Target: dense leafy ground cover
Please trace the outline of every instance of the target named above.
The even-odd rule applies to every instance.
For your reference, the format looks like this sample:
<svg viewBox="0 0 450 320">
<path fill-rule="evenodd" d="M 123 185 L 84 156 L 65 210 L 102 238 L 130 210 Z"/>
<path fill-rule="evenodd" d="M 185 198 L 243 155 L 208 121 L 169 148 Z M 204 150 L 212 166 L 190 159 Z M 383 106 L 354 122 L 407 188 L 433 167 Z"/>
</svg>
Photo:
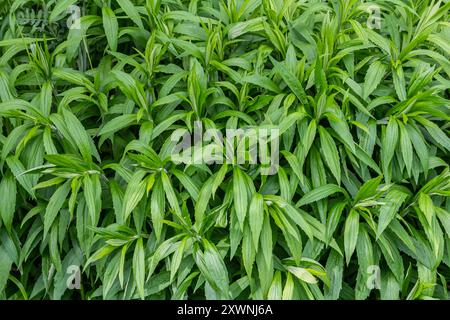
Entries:
<svg viewBox="0 0 450 320">
<path fill-rule="evenodd" d="M 0 10 L 0 298 L 7 299 L 357 299 L 449 299 L 447 282 L 450 277 L 450 101 L 450 30 L 448 1 L 416 0 L 361 1 L 357 0 L 302 1 L 286 0 L 214 0 L 210 1 L 154 0 L 56 1 L 2 0 Z M 261 164 L 203 163 L 189 165 L 172 161 L 172 132 L 184 128 L 192 131 L 195 121 L 210 129 L 279 128 L 279 167 L 275 174 L 263 175 Z"/>
</svg>

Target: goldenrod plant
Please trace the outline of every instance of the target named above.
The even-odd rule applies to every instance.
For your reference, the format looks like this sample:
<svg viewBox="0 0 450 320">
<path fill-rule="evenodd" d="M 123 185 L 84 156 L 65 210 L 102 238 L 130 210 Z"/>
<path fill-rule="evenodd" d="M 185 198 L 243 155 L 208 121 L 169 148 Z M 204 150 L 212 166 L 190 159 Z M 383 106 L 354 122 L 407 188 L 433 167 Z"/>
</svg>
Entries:
<svg viewBox="0 0 450 320">
<path fill-rule="evenodd" d="M 447 299 L 450 274 L 450 2 L 441 0 L 93 0 L 0 0 L 0 299 L 28 299 L 334 299 Z"/>
</svg>

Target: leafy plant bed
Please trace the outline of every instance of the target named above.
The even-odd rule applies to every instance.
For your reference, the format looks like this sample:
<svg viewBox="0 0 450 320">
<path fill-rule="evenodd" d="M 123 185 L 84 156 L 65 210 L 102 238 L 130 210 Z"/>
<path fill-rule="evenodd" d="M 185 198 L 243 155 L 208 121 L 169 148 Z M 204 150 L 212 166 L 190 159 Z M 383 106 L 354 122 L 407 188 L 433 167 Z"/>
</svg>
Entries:
<svg viewBox="0 0 450 320">
<path fill-rule="evenodd" d="M 449 299 L 447 280 L 450 276 L 450 96 L 450 30 L 448 1 L 415 0 L 361 1 L 228 0 L 218 1 L 147 0 L 41 1 L 15 0 L 0 3 L 0 299 Z"/>
</svg>

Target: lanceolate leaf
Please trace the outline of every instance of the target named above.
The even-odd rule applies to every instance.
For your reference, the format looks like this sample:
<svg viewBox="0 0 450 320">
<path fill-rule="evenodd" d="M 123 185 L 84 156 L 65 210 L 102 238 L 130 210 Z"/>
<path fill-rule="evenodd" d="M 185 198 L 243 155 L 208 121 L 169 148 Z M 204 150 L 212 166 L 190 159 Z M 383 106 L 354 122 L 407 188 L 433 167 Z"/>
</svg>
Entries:
<svg viewBox="0 0 450 320">
<path fill-rule="evenodd" d="M 48 233 L 54 221 L 66 200 L 69 193 L 71 189 L 70 186 L 70 181 L 67 181 L 56 190 L 53 194 L 49 200 L 45 213 L 44 218 L 44 237 Z"/>
<path fill-rule="evenodd" d="M 144 288 L 145 276 L 145 255 L 142 238 L 139 238 L 136 243 L 133 259 L 133 272 L 139 296 L 143 299 L 145 298 Z"/>
<path fill-rule="evenodd" d="M 11 174 L 5 175 L 0 183 L 0 193 L 2 196 L 2 200 L 0 203 L 0 216 L 2 221 L 6 228 L 9 232 L 11 231 L 16 205 L 16 184 L 14 178 Z"/>
<path fill-rule="evenodd" d="M 394 218 L 403 202 L 405 201 L 408 195 L 402 192 L 395 190 L 391 190 L 388 194 L 384 200 L 384 204 L 381 206 L 378 225 L 377 234 L 379 236 Z"/>
<path fill-rule="evenodd" d="M 297 204 L 298 206 L 302 206 L 322 199 L 328 197 L 333 194 L 340 192 L 342 193 L 345 190 L 340 187 L 336 185 L 330 184 L 326 184 L 328 185 L 321 186 L 315 189 L 304 195 L 301 199 Z"/>
<path fill-rule="evenodd" d="M 286 83 L 290 89 L 302 103 L 306 103 L 306 94 L 300 82 L 292 72 L 292 71 L 287 68 L 286 67 L 283 63 L 276 62 L 276 61 L 272 59 L 272 63 L 274 63 L 275 67 L 276 70 Z"/>
<path fill-rule="evenodd" d="M 117 0 L 117 1 L 120 6 L 125 12 L 128 17 L 142 29 L 144 28 L 142 22 L 141 17 L 140 19 L 139 13 L 137 9 L 130 0 Z"/>
<path fill-rule="evenodd" d="M 262 229 L 264 217 L 263 205 L 263 196 L 257 193 L 255 193 L 252 198 L 249 209 L 249 222 L 252 235 L 253 243 L 256 249 L 258 245 L 260 234 Z"/>
<path fill-rule="evenodd" d="M 103 7 L 102 10 L 102 15 L 104 28 L 106 36 L 109 46 L 112 51 L 117 51 L 118 37 L 118 24 L 117 19 L 113 11 L 108 7 Z"/>
<path fill-rule="evenodd" d="M 131 180 L 125 192 L 123 200 L 122 209 L 122 214 L 123 220 L 126 220 L 130 214 L 137 205 L 144 195 L 145 191 L 145 182 L 142 178 L 145 176 L 145 172 L 141 171 L 137 171 L 131 178 Z"/>
<path fill-rule="evenodd" d="M 207 280 L 214 289 L 217 289 L 220 294 L 223 298 L 228 298 L 229 284 L 228 273 L 225 265 L 219 253 L 215 247 L 208 242 L 204 240 L 204 252 L 197 252 L 196 261 L 199 268 L 202 273 Z"/>
<path fill-rule="evenodd" d="M 306 269 L 305 268 L 295 267 L 290 266 L 286 268 L 288 269 L 287 270 L 293 274 L 299 279 L 304 282 L 308 283 L 313 284 L 317 283 L 317 279 Z"/>
<path fill-rule="evenodd" d="M 412 142 L 409 136 L 408 132 L 405 127 L 402 123 L 399 123 L 400 139 L 400 146 L 402 154 L 403 159 L 405 163 L 408 173 L 409 174 L 411 173 L 413 162 L 413 151 Z"/>
<path fill-rule="evenodd" d="M 397 146 L 399 137 L 399 131 L 397 121 L 394 117 L 390 117 L 383 139 L 382 148 L 382 159 L 383 169 L 386 174 L 390 177 L 389 166 L 391 162 L 394 155 L 395 150 Z"/>
<path fill-rule="evenodd" d="M 380 83 L 384 76 L 386 71 L 386 68 L 383 63 L 379 61 L 375 61 L 374 63 L 370 65 L 368 69 L 365 77 L 365 81 L 363 89 L 363 99 L 367 99 L 371 93 L 375 90 Z"/>
<path fill-rule="evenodd" d="M 242 172 L 239 168 L 235 168 L 233 172 L 233 190 L 235 207 L 236 213 L 241 229 L 243 229 L 243 225 L 247 214 L 248 206 L 248 195 L 247 191 L 246 182 Z"/>
<path fill-rule="evenodd" d="M 11 258 L 3 247 L 1 247 L 0 250 L 0 291 L 3 291 L 8 280 L 9 273 L 13 262 Z"/>
<path fill-rule="evenodd" d="M 319 130 L 321 146 L 322 155 L 324 159 L 324 161 L 330 169 L 332 173 L 336 179 L 338 184 L 340 184 L 341 178 L 341 172 L 340 159 L 336 145 L 331 136 L 325 128 L 319 126 Z"/>
<path fill-rule="evenodd" d="M 359 229 L 359 213 L 355 210 L 351 210 L 345 221 L 344 232 L 344 246 L 347 266 L 349 263 L 352 255 L 356 247 L 358 237 Z"/>
<path fill-rule="evenodd" d="M 163 221 L 165 212 L 165 197 L 161 179 L 157 179 L 154 185 L 151 197 L 151 208 L 150 206 L 151 214 L 151 218 L 153 226 L 156 236 L 158 240 L 160 239 L 163 225 Z"/>
</svg>

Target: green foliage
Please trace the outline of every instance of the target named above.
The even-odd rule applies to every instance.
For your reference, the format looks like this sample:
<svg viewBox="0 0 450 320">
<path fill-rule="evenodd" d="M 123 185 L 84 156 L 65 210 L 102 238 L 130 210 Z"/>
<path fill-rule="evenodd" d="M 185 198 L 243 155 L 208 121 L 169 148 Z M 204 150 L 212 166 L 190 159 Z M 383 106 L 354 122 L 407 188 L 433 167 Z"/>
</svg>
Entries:
<svg viewBox="0 0 450 320">
<path fill-rule="evenodd" d="M 357 0 L 302 1 L 286 0 L 126 0 L 64 1 L 2 0 L 0 10 L 0 299 L 449 299 L 447 280 L 450 276 L 450 46 L 449 1 L 432 0 L 361 1 Z M 180 128 L 194 132 L 194 121 L 200 121 L 205 129 L 280 128 L 280 167 L 274 175 L 264 175 L 262 164 L 183 164 L 171 161 L 171 134 Z M 381 16 L 380 29 L 371 29 L 372 5 L 378 6 Z M 69 5 L 79 5 L 80 21 L 69 12 Z M 80 277 L 80 289 L 68 286 Z"/>
</svg>

